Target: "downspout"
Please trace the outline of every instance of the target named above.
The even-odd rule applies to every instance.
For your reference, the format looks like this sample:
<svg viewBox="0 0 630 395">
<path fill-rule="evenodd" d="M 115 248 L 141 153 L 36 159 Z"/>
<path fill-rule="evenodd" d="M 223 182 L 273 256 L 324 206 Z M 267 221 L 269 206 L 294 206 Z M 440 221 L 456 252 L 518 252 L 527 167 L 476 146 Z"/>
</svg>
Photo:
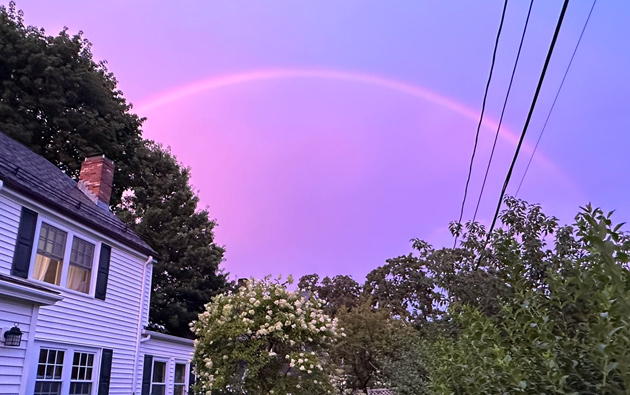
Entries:
<svg viewBox="0 0 630 395">
<path fill-rule="evenodd" d="M 140 310 L 140 316 L 138 320 L 137 331 L 137 340 L 135 346 L 135 359 L 134 357 L 135 364 L 132 381 L 132 390 L 134 395 L 136 394 L 137 374 L 137 370 L 139 366 L 139 346 L 142 341 L 141 337 L 143 328 L 143 318 L 145 298 L 146 284 L 146 275 L 149 264 L 153 263 L 154 260 L 152 256 L 148 256 L 147 260 L 143 266 L 142 285 L 141 289 Z"/>
</svg>

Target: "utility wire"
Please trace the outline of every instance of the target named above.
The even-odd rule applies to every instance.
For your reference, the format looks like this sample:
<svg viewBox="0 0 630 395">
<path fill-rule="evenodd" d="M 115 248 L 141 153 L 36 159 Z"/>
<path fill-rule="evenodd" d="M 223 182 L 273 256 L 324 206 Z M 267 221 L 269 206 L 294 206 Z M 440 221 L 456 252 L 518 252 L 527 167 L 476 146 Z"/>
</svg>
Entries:
<svg viewBox="0 0 630 395">
<path fill-rule="evenodd" d="M 513 83 L 515 74 L 519 60 L 531 13 L 534 1 L 535 0 L 531 0 L 520 41 L 514 65 L 513 67 L 509 84 L 504 101 L 501 113 L 493 143 L 488 163 L 486 169 L 481 189 L 476 206 L 473 218 L 473 222 L 475 221 L 487 180 L 492 161 L 501 127 L 510 93 Z"/>
<path fill-rule="evenodd" d="M 517 197 L 527 173 L 545 130 L 551 114 L 554 108 L 559 95 L 569 71 L 583 36 L 586 28 L 590 19 L 597 0 L 594 0 L 580 35 L 561 82 L 543 126 L 529 160 L 519 184 L 514 197 Z"/>
<path fill-rule="evenodd" d="M 487 234 L 486 246 L 489 240 L 496 223 L 505 194 L 508 185 L 525 136 L 541 89 L 552 54 L 561 28 L 568 4 L 570 0 L 564 0 L 563 6 L 555 29 L 554 33 L 545 61 L 536 90 L 531 104 L 529 112 L 512 161 L 505 179 L 495 213 L 490 227 Z M 481 256 L 475 268 L 476 269 L 481 262 Z"/>
<path fill-rule="evenodd" d="M 485 88 L 485 89 L 479 121 L 477 126 L 475 140 L 470 162 L 464 194 L 459 217 L 458 224 L 462 221 L 465 204 L 467 197 L 468 189 L 471 177 L 474 160 L 478 143 L 480 131 L 489 89 L 495 64 L 498 46 L 499 41 L 505 18 L 508 0 L 505 0 L 498 30 L 496 36 L 490 70 Z M 457 236 L 455 239 L 453 248 L 455 248 L 457 241 Z"/>
</svg>

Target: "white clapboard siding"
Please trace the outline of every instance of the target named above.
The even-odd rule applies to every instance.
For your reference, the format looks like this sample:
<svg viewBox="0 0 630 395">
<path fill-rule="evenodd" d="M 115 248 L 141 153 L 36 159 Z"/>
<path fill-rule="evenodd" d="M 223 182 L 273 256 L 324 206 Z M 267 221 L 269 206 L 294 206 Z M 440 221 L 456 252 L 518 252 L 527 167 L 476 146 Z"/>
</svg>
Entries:
<svg viewBox="0 0 630 395">
<path fill-rule="evenodd" d="M 0 346 L 0 394 L 18 394 L 24 368 L 24 363 L 30 330 L 31 317 L 33 313 L 33 307 L 32 303 L 24 302 L 20 301 L 0 295 L 0 329 L 10 329 L 16 322 L 24 334 L 22 341 L 19 347 L 10 347 Z"/>
<path fill-rule="evenodd" d="M 161 339 L 155 338 L 160 335 L 149 332 L 145 332 L 145 337 L 150 336 L 152 337 L 142 343 L 141 342 L 139 364 L 137 371 L 137 392 L 141 390 L 143 362 L 145 355 L 152 355 L 155 360 L 160 360 L 167 361 L 167 380 L 166 395 L 173 394 L 174 389 L 173 382 L 174 384 L 175 363 L 186 364 L 190 364 L 194 350 L 192 340 L 180 339 L 172 338 L 172 340 L 166 339 Z M 191 367 L 187 366 L 187 371 Z M 163 336 L 167 338 L 170 336 Z"/>
<path fill-rule="evenodd" d="M 6 275 L 10 274 L 18 228 L 19 228 L 19 223 L 21 210 L 21 206 L 3 196 L 0 196 L 0 274 Z"/>
<path fill-rule="evenodd" d="M 106 300 L 104 301 L 70 292 L 62 292 L 64 299 L 51 306 L 45 306 L 40 309 L 36 334 L 36 339 L 62 343 L 69 343 L 113 349 L 112 373 L 110 387 L 110 395 L 123 394 L 127 395 L 131 393 L 138 325 L 138 321 L 142 315 L 141 308 L 142 278 L 144 261 L 128 254 L 113 247 L 111 258 Z"/>
</svg>

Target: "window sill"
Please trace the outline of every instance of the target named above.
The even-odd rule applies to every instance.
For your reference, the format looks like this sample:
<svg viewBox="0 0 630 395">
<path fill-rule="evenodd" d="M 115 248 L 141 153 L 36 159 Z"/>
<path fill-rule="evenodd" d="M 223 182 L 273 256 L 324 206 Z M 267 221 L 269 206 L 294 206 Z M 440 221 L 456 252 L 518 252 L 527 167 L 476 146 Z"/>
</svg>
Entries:
<svg viewBox="0 0 630 395">
<path fill-rule="evenodd" d="M 79 296 L 93 300 L 97 300 L 92 293 L 88 294 L 78 291 L 73 290 L 59 285 L 53 284 L 43 281 L 32 278 L 29 278 L 29 281 L 33 282 L 33 283 L 42 285 L 49 288 L 54 289 L 63 293 Z"/>
</svg>

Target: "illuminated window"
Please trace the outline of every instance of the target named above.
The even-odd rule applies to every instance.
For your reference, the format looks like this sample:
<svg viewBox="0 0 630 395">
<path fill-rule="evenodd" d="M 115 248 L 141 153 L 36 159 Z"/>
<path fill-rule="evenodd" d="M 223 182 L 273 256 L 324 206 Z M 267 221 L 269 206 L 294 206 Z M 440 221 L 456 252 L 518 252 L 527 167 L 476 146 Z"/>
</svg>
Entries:
<svg viewBox="0 0 630 395">
<path fill-rule="evenodd" d="M 67 233 L 43 222 L 41 227 L 33 276 L 35 279 L 56 285 L 60 285 Z"/>
<path fill-rule="evenodd" d="M 72 247 L 67 277 L 66 286 L 70 289 L 85 293 L 89 293 L 92 273 L 92 267 L 94 256 L 95 245 L 74 236 Z"/>
</svg>

